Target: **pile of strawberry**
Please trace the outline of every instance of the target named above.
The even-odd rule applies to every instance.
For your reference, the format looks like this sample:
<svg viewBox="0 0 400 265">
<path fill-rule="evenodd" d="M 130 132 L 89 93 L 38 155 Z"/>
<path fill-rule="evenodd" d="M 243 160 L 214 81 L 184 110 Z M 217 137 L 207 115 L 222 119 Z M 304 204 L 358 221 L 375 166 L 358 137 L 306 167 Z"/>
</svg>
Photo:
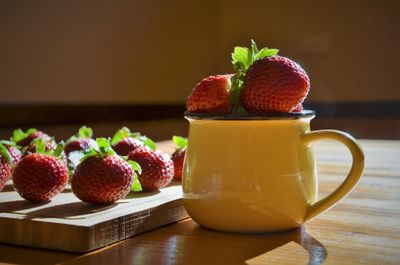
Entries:
<svg viewBox="0 0 400 265">
<path fill-rule="evenodd" d="M 243 114 L 264 114 L 274 112 L 299 112 L 303 110 L 302 103 L 308 94 L 310 87 L 310 81 L 305 71 L 296 63 L 288 58 L 277 55 L 278 50 L 265 48 L 259 50 L 254 41 L 251 41 L 251 48 L 235 47 L 232 56 L 232 62 L 235 74 L 220 75 L 207 77 L 198 83 L 191 93 L 187 101 L 187 111 L 194 113 L 211 113 L 226 114 L 230 113 Z"/>
<path fill-rule="evenodd" d="M 129 129 L 125 127 L 117 131 L 111 139 L 102 138 L 92 139 L 93 132 L 91 128 L 83 126 L 76 135 L 69 138 L 66 142 L 55 143 L 54 138 L 43 132 L 30 128 L 26 133 L 19 129 L 15 130 L 10 140 L 0 141 L 0 191 L 3 189 L 8 179 L 12 178 L 14 189 L 25 199 L 33 203 L 40 203 L 47 202 L 64 189 L 70 180 L 72 193 L 82 201 L 93 204 L 110 204 L 124 197 L 131 191 L 153 191 L 167 186 L 173 179 L 181 180 L 184 152 L 187 141 L 181 137 L 174 136 L 174 140 L 177 144 L 178 148 L 171 158 L 168 154 L 156 149 L 155 143 L 149 138 L 139 133 L 131 133 Z"/>
</svg>

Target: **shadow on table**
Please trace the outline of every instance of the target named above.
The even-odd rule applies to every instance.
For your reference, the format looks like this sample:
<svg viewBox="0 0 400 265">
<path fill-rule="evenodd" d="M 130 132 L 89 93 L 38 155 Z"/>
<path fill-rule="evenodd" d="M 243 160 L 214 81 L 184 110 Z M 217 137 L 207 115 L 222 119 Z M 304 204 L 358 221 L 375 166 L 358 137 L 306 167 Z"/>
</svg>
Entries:
<svg viewBox="0 0 400 265">
<path fill-rule="evenodd" d="M 15 190 L 12 184 L 6 184 L 3 189 L 2 192 L 10 192 Z"/>
<path fill-rule="evenodd" d="M 152 232 L 142 234 L 99 251 L 71 260 L 71 264 L 109 264 L 117 262 L 121 264 L 237 264 L 304 264 L 315 265 L 322 264 L 327 257 L 327 250 L 323 245 L 307 233 L 304 227 L 283 232 L 263 234 L 239 234 L 219 232 L 202 228 L 189 219 L 178 223 L 158 229 Z"/>
<path fill-rule="evenodd" d="M 109 205 L 93 205 L 87 204 L 83 202 L 75 202 L 58 205 L 49 206 L 44 208 L 41 208 L 22 213 L 18 212 L 20 211 L 32 209 L 48 204 L 50 202 L 33 204 L 25 200 L 17 200 L 19 201 L 0 202 L 0 212 L 6 212 L 10 213 L 19 214 L 25 219 L 44 218 L 75 218 L 75 216 L 77 216 L 103 212 L 103 211 L 111 209 L 117 205 L 116 203 Z M 87 218 L 82 216 L 81 219 Z M 80 217 L 76 217 L 79 219 Z"/>
<path fill-rule="evenodd" d="M 105 211 L 109 210 L 120 204 L 125 204 L 130 203 L 129 199 L 149 197 L 160 192 L 161 191 L 154 191 L 152 192 L 143 192 L 131 193 L 124 198 L 112 204 L 100 205 L 93 205 L 81 201 L 58 204 L 54 205 L 49 202 L 41 203 L 32 203 L 23 199 L 15 201 L 0 202 L 0 212 L 5 212 L 23 215 L 24 219 L 45 218 L 61 218 L 82 219 L 86 219 L 87 215 L 97 213 L 101 214 Z M 24 211 L 25 209 L 26 211 L 21 213 L 20 211 Z M 40 207 L 45 205 L 45 207 Z M 38 207 L 42 208 L 36 209 Z"/>
</svg>

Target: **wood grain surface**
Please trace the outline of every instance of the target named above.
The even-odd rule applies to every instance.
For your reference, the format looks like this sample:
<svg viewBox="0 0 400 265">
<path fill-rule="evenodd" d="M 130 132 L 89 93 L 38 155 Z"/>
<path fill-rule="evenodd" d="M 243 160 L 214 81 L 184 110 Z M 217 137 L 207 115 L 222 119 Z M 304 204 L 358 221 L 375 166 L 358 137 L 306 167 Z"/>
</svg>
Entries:
<svg viewBox="0 0 400 265">
<path fill-rule="evenodd" d="M 142 234 L 104 248 L 82 255 L 4 245 L 0 245 L 0 262 L 8 264 L 152 264 L 354 264 L 400 264 L 400 141 L 388 141 L 362 140 L 361 144 L 366 154 L 366 168 L 360 182 L 353 192 L 340 203 L 301 228 L 280 233 L 264 234 L 244 234 L 224 233 L 202 228 L 189 219 Z M 314 146 L 318 160 L 320 192 L 321 198 L 335 189 L 347 171 L 351 158 L 346 149 L 337 143 L 329 142 L 321 142 Z M 170 148 L 170 143 L 165 143 L 165 148 Z"/>
</svg>

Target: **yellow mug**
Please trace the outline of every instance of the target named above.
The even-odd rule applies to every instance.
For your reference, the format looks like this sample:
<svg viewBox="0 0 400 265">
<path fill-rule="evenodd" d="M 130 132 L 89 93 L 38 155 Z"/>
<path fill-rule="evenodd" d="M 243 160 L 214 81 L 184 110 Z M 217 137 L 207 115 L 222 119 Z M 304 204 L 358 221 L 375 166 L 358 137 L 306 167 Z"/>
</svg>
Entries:
<svg viewBox="0 0 400 265">
<path fill-rule="evenodd" d="M 231 115 L 219 116 L 185 113 L 185 117 L 190 122 L 187 153 L 184 164 L 183 187 L 183 198 L 185 208 L 192 219 L 202 226 L 217 230 L 235 232 L 268 232 L 284 230 L 298 227 L 336 204 L 350 192 L 360 179 L 364 166 L 364 153 L 353 137 L 341 131 L 331 130 L 310 131 L 310 121 L 315 115 L 314 111 L 303 111 L 299 113 L 285 113 L 259 117 Z M 330 139 L 339 141 L 349 149 L 353 158 L 351 169 L 343 183 L 332 193 L 322 200 L 317 201 L 318 189 L 317 176 L 314 155 L 310 144 L 315 140 Z"/>
</svg>

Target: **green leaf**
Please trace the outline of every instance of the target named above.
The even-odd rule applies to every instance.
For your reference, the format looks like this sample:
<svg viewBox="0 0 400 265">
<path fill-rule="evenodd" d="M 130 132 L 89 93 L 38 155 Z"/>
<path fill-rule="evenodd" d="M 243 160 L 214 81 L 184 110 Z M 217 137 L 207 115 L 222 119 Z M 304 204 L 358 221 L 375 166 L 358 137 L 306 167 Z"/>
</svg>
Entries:
<svg viewBox="0 0 400 265">
<path fill-rule="evenodd" d="M 26 136 L 28 136 L 36 132 L 38 130 L 34 128 L 29 128 L 31 129 L 28 129 L 26 133 L 25 132 Z"/>
<path fill-rule="evenodd" d="M 7 162 L 13 165 L 13 162 L 9 153 L 6 147 L 1 143 L 0 144 L 0 155 L 4 157 Z"/>
<path fill-rule="evenodd" d="M 15 142 L 7 140 L 1 140 L 0 143 L 1 143 L 6 146 L 12 146 L 18 148 L 20 148 L 20 146 L 18 146 Z"/>
<path fill-rule="evenodd" d="M 89 157 L 91 157 L 97 155 L 97 153 L 95 152 L 89 151 L 91 152 L 85 153 L 85 155 L 80 159 L 80 163 L 81 162 L 88 158 Z"/>
<path fill-rule="evenodd" d="M 234 51 L 231 55 L 233 60 L 232 63 L 240 62 L 243 63 L 247 68 L 248 55 L 249 49 L 244 47 L 236 47 L 235 46 Z"/>
<path fill-rule="evenodd" d="M 247 60 L 246 67 L 245 71 L 242 72 L 248 71 L 247 70 L 253 62 L 253 54 L 251 50 L 247 49 Z"/>
<path fill-rule="evenodd" d="M 130 137 L 136 138 L 137 137 L 141 136 L 141 133 L 139 132 L 131 132 Z"/>
<path fill-rule="evenodd" d="M 79 130 L 78 134 L 80 137 L 81 138 L 91 138 L 93 135 L 93 131 L 90 127 L 82 126 Z"/>
<path fill-rule="evenodd" d="M 131 160 L 127 160 L 127 162 L 131 165 L 133 169 L 139 173 L 140 176 L 142 174 L 142 170 L 140 166 L 137 162 Z"/>
<path fill-rule="evenodd" d="M 99 147 L 100 148 L 104 148 L 104 149 L 108 148 L 112 148 L 111 147 L 109 140 L 105 138 L 97 138 L 96 141 Z"/>
<path fill-rule="evenodd" d="M 89 143 L 89 150 L 92 152 L 96 153 L 100 153 L 100 151 L 97 141 L 96 141 L 92 143 Z"/>
<path fill-rule="evenodd" d="M 113 145 L 127 137 L 131 136 L 131 133 L 129 128 L 125 127 L 123 127 L 116 132 L 112 138 L 111 143 Z"/>
<path fill-rule="evenodd" d="M 26 135 L 21 129 L 17 129 L 13 131 L 13 134 L 12 141 L 17 142 L 18 142 L 26 137 Z"/>
<path fill-rule="evenodd" d="M 97 155 L 103 156 L 106 155 L 116 155 L 115 151 L 112 148 L 110 144 L 110 139 L 104 138 L 97 138 L 95 142 L 92 144 L 90 144 L 89 148 L 81 151 L 77 151 L 71 152 L 68 156 L 69 159 L 75 168 L 79 163 L 80 163 L 89 157 Z"/>
<path fill-rule="evenodd" d="M 38 130 L 34 128 L 31 128 L 26 131 L 28 132 L 24 132 L 20 129 L 17 129 L 13 131 L 13 136 L 11 140 L 15 142 L 18 142 L 23 139 L 36 132 Z"/>
<path fill-rule="evenodd" d="M 156 145 L 153 140 L 146 136 L 141 136 L 137 137 L 134 138 L 136 138 L 143 142 L 145 146 L 149 147 L 150 149 L 154 150 L 156 149 Z"/>
<path fill-rule="evenodd" d="M 46 148 L 45 141 L 42 139 L 40 138 L 35 141 L 34 140 L 34 144 L 36 147 L 36 153 L 43 154 L 45 154 L 46 150 Z"/>
<path fill-rule="evenodd" d="M 246 65 L 242 62 L 240 61 L 236 61 L 238 62 L 233 63 L 233 67 L 236 72 L 239 73 L 244 73 L 247 69 Z"/>
<path fill-rule="evenodd" d="M 52 155 L 56 157 L 60 157 L 61 154 L 64 148 L 64 144 L 65 145 L 63 141 L 61 141 L 61 142 L 57 144 L 56 148 L 55 148 L 53 152 L 52 150 Z"/>
<path fill-rule="evenodd" d="M 133 176 L 134 180 L 133 181 L 133 185 L 132 183 L 131 189 L 132 191 L 137 192 L 142 191 L 142 188 L 138 177 L 136 173 L 134 173 Z"/>
<path fill-rule="evenodd" d="M 115 155 L 115 151 L 112 148 L 110 142 L 110 140 L 105 138 L 97 138 L 96 140 L 100 153 L 103 154 L 111 155 Z"/>
<path fill-rule="evenodd" d="M 173 139 L 174 144 L 180 149 L 181 148 L 183 148 L 187 146 L 188 142 L 187 138 L 186 138 L 179 136 L 173 136 L 172 141 Z"/>
<path fill-rule="evenodd" d="M 255 60 L 256 60 L 267 57 L 273 56 L 278 54 L 279 50 L 277 49 L 272 49 L 264 48 L 260 50 L 255 56 Z"/>
<path fill-rule="evenodd" d="M 142 188 L 140 182 L 136 173 L 137 172 L 140 174 L 142 174 L 142 170 L 140 166 L 137 162 L 130 160 L 126 161 L 131 165 L 134 171 L 133 176 L 133 182 L 131 188 L 131 190 L 135 192 L 142 191 Z"/>
<path fill-rule="evenodd" d="M 144 144 L 153 150 L 156 150 L 156 146 L 155 142 L 151 139 L 145 136 L 140 137 L 143 139 L 144 139 Z"/>
</svg>

